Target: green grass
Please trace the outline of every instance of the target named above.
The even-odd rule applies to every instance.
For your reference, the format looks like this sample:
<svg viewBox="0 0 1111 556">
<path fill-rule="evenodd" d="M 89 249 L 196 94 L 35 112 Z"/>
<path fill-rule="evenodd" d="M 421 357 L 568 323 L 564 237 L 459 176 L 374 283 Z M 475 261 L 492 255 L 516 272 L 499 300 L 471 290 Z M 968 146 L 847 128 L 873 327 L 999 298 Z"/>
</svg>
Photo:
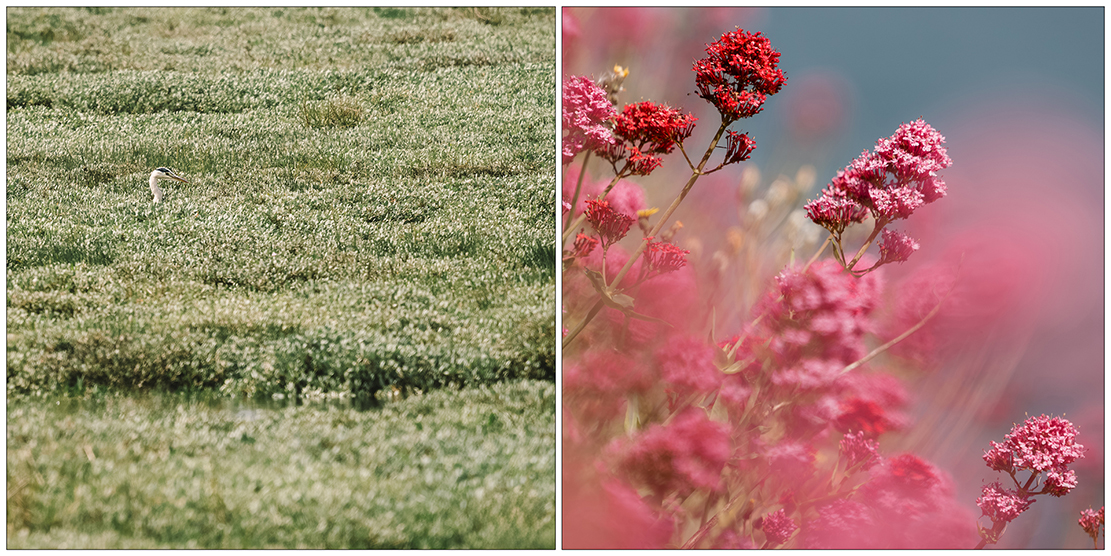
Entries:
<svg viewBox="0 0 1111 556">
<path fill-rule="evenodd" d="M 445 387 L 450 397 L 512 381 L 537 392 L 555 376 L 555 24 L 554 9 L 428 8 L 313 9 L 9 8 L 7 12 L 7 385 L 10 431 L 47 400 L 156 395 L 216 396 L 222 399 L 301 402 L 340 397 L 360 407 L 397 403 L 397 395 L 425 395 Z M 14 530 L 9 518 L 9 536 L 23 530 L 40 546 L 77 539 L 123 547 L 155 537 L 100 530 L 29 521 Z M 171 166 L 191 183 L 163 182 L 164 201 L 153 205 L 146 177 L 157 166 Z M 444 546 L 447 537 L 410 527 L 384 544 Z M 232 544 L 274 546 L 286 541 L 242 534 Z M 186 540 L 156 536 L 160 547 Z M 530 520 L 547 523 L 549 514 L 531 514 Z M 202 546 L 231 546 L 209 537 Z"/>
<path fill-rule="evenodd" d="M 179 396 L 99 396 L 87 401 L 61 400 L 50 403 L 10 402 L 8 409 L 8 548 L 467 548 L 554 547 L 554 485 L 555 384 L 529 381 L 458 391 L 442 390 L 389 403 L 383 410 L 362 412 L 333 406 L 241 407 L 214 399 L 186 400 Z"/>
</svg>

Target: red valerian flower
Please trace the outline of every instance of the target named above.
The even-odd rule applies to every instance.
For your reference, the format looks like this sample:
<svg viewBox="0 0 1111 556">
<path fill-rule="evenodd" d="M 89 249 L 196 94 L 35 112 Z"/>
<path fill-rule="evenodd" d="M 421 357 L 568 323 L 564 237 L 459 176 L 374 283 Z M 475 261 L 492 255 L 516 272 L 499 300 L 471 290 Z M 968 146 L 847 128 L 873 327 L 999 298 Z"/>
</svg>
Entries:
<svg viewBox="0 0 1111 556">
<path fill-rule="evenodd" d="M 762 527 L 767 539 L 768 545 L 778 545 L 782 544 L 788 540 L 793 532 L 798 528 L 794 520 L 787 516 L 784 508 L 768 514 L 762 519 Z"/>
<path fill-rule="evenodd" d="M 1078 431 L 1068 420 L 1058 417 L 1041 416 L 1028 418 L 1023 425 L 1015 425 L 1010 433 L 1006 435 L 1004 444 L 1012 453 L 1015 467 L 1019 469 L 1029 469 L 1044 471 L 1061 468 L 1084 456 L 1084 446 L 1075 442 Z"/>
<path fill-rule="evenodd" d="M 900 263 L 905 262 L 911 254 L 918 250 L 920 246 L 917 241 L 901 232 L 889 230 L 885 228 L 882 233 L 882 238 L 879 246 L 880 254 L 880 260 L 878 264 L 884 264 L 897 262 Z"/>
<path fill-rule="evenodd" d="M 752 152 L 756 147 L 756 143 L 746 134 L 739 134 L 727 129 L 727 144 L 726 155 L 722 165 L 727 165 L 748 160 Z"/>
<path fill-rule="evenodd" d="M 780 53 L 771 47 L 769 40 L 759 32 L 749 33 L 739 29 L 723 34 L 720 39 L 706 47 L 707 57 L 696 61 L 693 68 L 696 73 L 696 82 L 699 96 L 713 104 L 721 114 L 723 122 L 731 122 L 754 115 L 760 112 L 767 97 L 778 93 L 785 83 L 786 77 L 778 67 Z"/>
<path fill-rule="evenodd" d="M 987 516 L 995 523 L 1011 522 L 1028 508 L 1035 501 L 1031 498 L 1020 496 L 1017 491 L 1005 489 L 998 481 L 982 487 L 982 496 L 975 501 L 982 511 L 982 515 Z"/>
<path fill-rule="evenodd" d="M 1090 508 L 1080 512 L 1081 516 L 1078 522 L 1082 528 L 1093 540 L 1097 540 L 1101 529 L 1105 522 L 1104 517 L 1104 506 L 1097 512 Z"/>
<path fill-rule="evenodd" d="M 652 242 L 650 237 L 645 239 L 649 242 L 645 252 L 648 272 L 657 272 L 662 274 L 678 270 L 686 265 L 686 255 L 690 254 L 689 250 L 684 250 L 668 242 Z"/>
<path fill-rule="evenodd" d="M 592 225 L 599 234 L 603 249 L 624 238 L 631 226 L 636 222 L 635 218 L 614 211 L 608 202 L 603 200 L 588 200 L 586 212 L 587 221 Z"/>
<path fill-rule="evenodd" d="M 845 434 L 843 438 L 840 442 L 840 452 L 845 458 L 847 462 L 846 468 L 850 468 L 859 464 L 862 465 L 861 469 L 866 470 L 872 467 L 879 462 L 878 445 L 877 441 L 866 439 L 863 431 L 859 431 L 855 433 L 850 432 Z"/>
<path fill-rule="evenodd" d="M 946 194 L 945 182 L 936 174 L 952 164 L 944 146 L 945 138 L 921 118 L 901 125 L 891 137 L 879 139 L 873 152 L 865 151 L 836 175 L 818 200 L 807 204 L 807 212 L 811 219 L 836 234 L 844 229 L 843 220 L 826 216 L 827 207 L 839 207 L 845 203 L 836 198 L 846 198 L 868 209 L 876 219 L 885 222 L 909 217 L 915 210 L 925 204 L 932 203 Z M 827 196 L 834 199 L 823 201 Z"/>
<path fill-rule="evenodd" d="M 692 114 L 683 115 L 680 111 L 664 105 L 658 105 L 648 101 L 626 105 L 614 120 L 614 134 L 621 140 L 616 143 L 597 150 L 598 154 L 615 165 L 619 160 L 626 160 L 631 166 L 628 175 L 646 175 L 662 164 L 662 159 L 656 155 L 670 154 L 678 144 L 690 137 L 697 119 Z"/>
<path fill-rule="evenodd" d="M 730 432 L 725 425 L 710 420 L 703 411 L 691 410 L 675 417 L 667 426 L 654 425 L 638 436 L 626 450 L 619 464 L 620 469 L 661 496 L 674 492 L 684 497 L 697 489 L 717 490 L 721 485 L 721 473 L 731 453 Z"/>
<path fill-rule="evenodd" d="M 804 208 L 808 217 L 814 222 L 836 234 L 842 233 L 849 224 L 862 222 L 867 215 L 865 207 L 843 195 L 826 191 L 820 198 L 805 203 Z"/>
<path fill-rule="evenodd" d="M 590 254 L 590 253 L 599 242 L 599 240 L 590 236 L 580 233 L 579 233 L 576 238 L 573 245 L 573 256 L 577 258 L 585 257 Z"/>
<path fill-rule="evenodd" d="M 564 81 L 562 91 L 563 113 L 563 130 L 567 133 L 563 138 L 563 163 L 568 164 L 580 150 L 595 150 L 617 143 L 613 133 L 606 124 L 616 116 L 616 111 L 608 99 L 606 92 L 589 78 L 577 76 L 571 76 Z"/>
</svg>

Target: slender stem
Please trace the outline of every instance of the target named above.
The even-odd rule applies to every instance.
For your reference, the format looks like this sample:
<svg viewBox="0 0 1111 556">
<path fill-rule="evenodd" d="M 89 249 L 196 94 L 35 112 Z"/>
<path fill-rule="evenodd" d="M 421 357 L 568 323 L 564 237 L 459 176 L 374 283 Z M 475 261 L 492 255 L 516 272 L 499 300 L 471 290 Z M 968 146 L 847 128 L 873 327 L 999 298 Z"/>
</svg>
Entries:
<svg viewBox="0 0 1111 556">
<path fill-rule="evenodd" d="M 598 200 L 604 200 L 608 194 L 620 179 L 626 177 L 625 172 L 629 170 L 630 164 L 626 162 L 626 165 L 618 172 L 598 198 Z M 569 227 L 565 229 L 562 238 L 562 242 L 565 243 L 573 230 L 579 227 L 586 218 L 585 212 L 580 214 Z M 574 210 L 574 205 L 572 205 L 572 213 Z"/>
<path fill-rule="evenodd" d="M 602 298 L 600 297 L 588 313 L 586 317 L 572 330 L 563 338 L 562 347 L 566 348 L 571 342 L 585 327 L 596 315 L 600 311 L 604 305 Z"/>
<path fill-rule="evenodd" d="M 934 316 L 938 313 L 942 305 L 951 294 L 956 285 L 955 281 L 954 284 L 946 294 L 928 314 L 921 320 L 902 334 L 886 343 L 876 348 L 861 359 L 850 364 L 840 371 L 839 375 L 843 375 L 857 368 L 898 343 L 908 337 L 923 326 Z"/>
<path fill-rule="evenodd" d="M 986 546 L 987 542 L 987 540 L 982 538 L 980 542 L 978 544 L 974 549 L 978 550 L 982 549 Z"/>
<path fill-rule="evenodd" d="M 586 174 L 586 169 L 592 152 L 588 150 L 583 158 L 583 162 L 580 171 L 575 189 L 570 204 L 571 208 L 569 211 L 566 222 L 569 230 L 573 220 L 575 211 L 574 208 L 577 204 L 578 199 L 583 181 Z"/>
<path fill-rule="evenodd" d="M 852 260 L 845 268 L 851 271 L 855 265 L 864 254 L 879 233 L 888 222 L 886 219 L 878 219 L 871 234 Z"/>
<path fill-rule="evenodd" d="M 825 249 L 831 242 L 832 238 L 832 234 L 826 238 L 826 239 L 818 250 L 809 260 L 803 268 L 801 272 L 803 274 L 805 274 L 809 268 L 818 258 Z"/>
<path fill-rule="evenodd" d="M 697 180 L 702 174 L 702 170 L 708 161 L 729 124 L 723 121 L 706 152 L 681 192 L 672 203 L 647 236 L 656 237 L 678 206 L 685 198 Z M 630 257 L 612 283 L 618 285 L 631 268 L 636 259 L 643 253 L 647 246 L 648 242 L 641 242 L 637 249 Z"/>
</svg>

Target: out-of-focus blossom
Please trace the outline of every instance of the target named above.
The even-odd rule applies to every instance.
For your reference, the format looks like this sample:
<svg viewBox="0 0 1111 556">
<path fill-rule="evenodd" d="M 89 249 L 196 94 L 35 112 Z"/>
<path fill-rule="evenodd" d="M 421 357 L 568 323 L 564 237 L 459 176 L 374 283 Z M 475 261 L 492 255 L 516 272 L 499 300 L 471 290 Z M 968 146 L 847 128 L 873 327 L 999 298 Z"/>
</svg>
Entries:
<svg viewBox="0 0 1111 556">
<path fill-rule="evenodd" d="M 618 467 L 625 473 L 661 496 L 674 492 L 684 497 L 697 489 L 715 490 L 721 486 L 721 473 L 731 453 L 728 427 L 709 420 L 704 412 L 692 410 L 675 417 L 667 426 L 654 425 L 634 439 L 625 451 Z"/>
<path fill-rule="evenodd" d="M 624 159 L 630 166 L 625 175 L 647 175 L 662 164 L 662 158 L 657 155 L 669 154 L 692 133 L 697 119 L 692 114 L 683 115 L 680 111 L 664 105 L 658 105 L 649 101 L 625 105 L 620 114 L 615 118 L 614 133 L 620 141 L 598 151 L 601 156 L 616 166 Z"/>
<path fill-rule="evenodd" d="M 690 252 L 689 250 L 684 250 L 668 242 L 661 242 L 651 241 L 651 238 L 645 238 L 649 242 L 645 251 L 646 265 L 647 272 L 656 272 L 661 274 L 675 271 L 683 267 L 687 264 L 686 257 Z"/>
<path fill-rule="evenodd" d="M 721 384 L 723 376 L 713 362 L 714 353 L 713 348 L 702 341 L 685 335 L 671 337 L 666 344 L 655 352 L 657 361 L 661 370 L 661 375 L 668 389 L 683 395 L 694 393 L 709 393 Z"/>
<path fill-rule="evenodd" d="M 762 527 L 767 539 L 769 545 L 780 545 L 787 541 L 798 527 L 792 518 L 789 517 L 784 509 L 780 509 L 763 517 Z"/>
<path fill-rule="evenodd" d="M 606 480 L 600 485 L 570 485 L 576 479 L 574 474 L 568 476 L 565 472 L 563 515 L 563 547 L 570 549 L 655 549 L 664 548 L 675 528 L 671 520 L 650 508 L 634 489 L 614 479 Z"/>
<path fill-rule="evenodd" d="M 645 195 L 641 186 L 627 179 L 623 179 L 616 182 L 604 199 L 614 211 L 635 218 L 638 212 L 646 207 Z M 588 174 L 583 176 L 579 193 L 574 209 L 576 215 L 585 211 L 587 200 L 599 198 L 610 181 L 596 181 Z M 580 169 L 578 165 L 572 165 L 567 170 L 563 185 L 562 199 L 569 204 L 576 188 L 579 184 Z"/>
<path fill-rule="evenodd" d="M 860 465 L 862 470 L 866 470 L 872 467 L 879 462 L 878 445 L 876 441 L 865 438 L 864 431 L 859 431 L 855 433 L 850 432 L 846 433 L 840 443 L 840 453 L 845 459 L 847 469 L 855 466 Z"/>
<path fill-rule="evenodd" d="M 633 218 L 615 211 L 607 201 L 587 200 L 586 219 L 592 225 L 599 234 L 601 243 L 604 248 L 624 238 L 632 225 L 637 221 Z"/>
<path fill-rule="evenodd" d="M 900 263 L 904 262 L 920 247 L 917 241 L 901 232 L 889 230 L 885 228 L 882 233 L 882 238 L 879 246 L 880 254 L 880 259 L 879 264 L 895 263 L 896 262 Z"/>
<path fill-rule="evenodd" d="M 567 133 L 563 138 L 563 163 L 567 164 L 582 150 L 598 150 L 617 143 L 613 133 L 606 124 L 616 116 L 616 111 L 603 90 L 589 78 L 577 76 L 564 79 L 562 92 L 563 112 L 563 130 Z"/>
<path fill-rule="evenodd" d="M 1102 505 L 1098 512 L 1090 508 L 1080 512 L 1079 524 L 1082 528 L 1093 540 L 1098 540 L 1100 529 L 1105 525 L 1104 514 L 1104 508 Z"/>
<path fill-rule="evenodd" d="M 786 76 L 778 67 L 780 53 L 771 47 L 769 40 L 759 32 L 749 33 L 739 29 L 723 34 L 720 39 L 706 47 L 707 56 L 695 62 L 693 69 L 696 73 L 696 84 L 699 96 L 713 104 L 721 114 L 723 122 L 730 122 L 755 115 L 761 111 L 766 98 L 779 92 L 786 81 Z"/>
<path fill-rule="evenodd" d="M 999 482 L 994 482 L 983 487 L 981 497 L 977 498 L 976 504 L 982 509 L 982 515 L 989 517 L 995 523 L 1003 523 L 1012 521 L 1029 508 L 1034 501 L 1032 498 L 1020 496 L 1017 491 L 1004 488 Z"/>
</svg>

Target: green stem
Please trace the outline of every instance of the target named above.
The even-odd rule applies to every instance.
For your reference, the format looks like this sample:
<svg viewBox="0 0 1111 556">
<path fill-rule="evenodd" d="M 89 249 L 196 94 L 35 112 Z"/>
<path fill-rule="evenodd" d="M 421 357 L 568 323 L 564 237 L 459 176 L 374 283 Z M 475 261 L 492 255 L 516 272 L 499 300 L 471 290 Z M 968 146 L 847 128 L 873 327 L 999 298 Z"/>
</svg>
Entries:
<svg viewBox="0 0 1111 556">
<path fill-rule="evenodd" d="M 587 165 L 592 151 L 587 151 L 583 158 L 583 162 L 580 171 L 575 189 L 570 204 L 572 208 L 569 211 L 567 218 L 567 229 L 571 229 L 570 227 L 574 217 L 574 208 L 577 204 L 578 199 L 586 172 Z"/>
</svg>

